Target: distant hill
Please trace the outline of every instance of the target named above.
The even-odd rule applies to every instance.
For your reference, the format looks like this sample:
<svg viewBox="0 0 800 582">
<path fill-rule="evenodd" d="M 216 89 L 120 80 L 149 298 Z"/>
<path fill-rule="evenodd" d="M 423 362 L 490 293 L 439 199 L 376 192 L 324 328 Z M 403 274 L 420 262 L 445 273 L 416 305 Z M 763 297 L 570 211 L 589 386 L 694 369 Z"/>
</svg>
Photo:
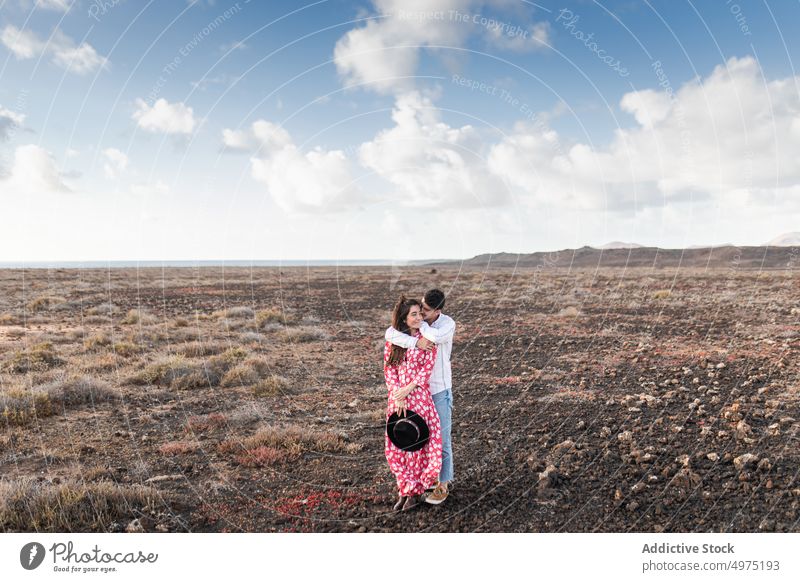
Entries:
<svg viewBox="0 0 800 582">
<path fill-rule="evenodd" d="M 789 246 L 800 246 L 800 232 L 789 232 L 791 233 L 786 233 L 779 236 L 764 244 L 764 246 L 776 246 L 780 247 Z"/>
<path fill-rule="evenodd" d="M 654 247 L 642 247 L 626 249 L 599 249 L 586 246 L 577 249 L 568 249 L 550 252 L 538 252 L 526 254 L 501 253 L 480 255 L 464 261 L 452 261 L 428 264 L 454 265 L 480 267 L 508 267 L 554 269 L 592 269 L 600 267 L 654 268 L 678 268 L 765 270 L 787 269 L 791 264 L 800 273 L 800 256 L 789 247 L 741 247 L 731 246 L 688 249 L 665 249 Z"/>
<path fill-rule="evenodd" d="M 606 250 L 609 249 L 622 249 L 643 248 L 643 245 L 635 243 L 630 243 L 617 241 L 613 241 L 598 247 L 591 247 L 594 248 Z"/>
</svg>

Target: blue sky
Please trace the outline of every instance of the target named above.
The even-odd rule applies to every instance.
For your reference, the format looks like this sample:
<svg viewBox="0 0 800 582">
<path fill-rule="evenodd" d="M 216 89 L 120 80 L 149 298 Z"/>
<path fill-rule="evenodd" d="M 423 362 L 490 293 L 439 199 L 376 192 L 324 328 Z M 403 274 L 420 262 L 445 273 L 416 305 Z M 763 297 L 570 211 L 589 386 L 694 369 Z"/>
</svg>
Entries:
<svg viewBox="0 0 800 582">
<path fill-rule="evenodd" d="M 0 260 L 319 259 L 378 259 L 462 258 L 485 252 L 549 250 L 619 240 L 669 247 L 719 243 L 760 244 L 797 227 L 800 210 L 800 101 L 794 64 L 799 42 L 788 27 L 800 14 L 796 2 L 528 2 L 517 0 L 398 0 L 301 2 L 6 0 L 0 4 L 0 206 L 8 224 L 0 233 Z"/>
</svg>

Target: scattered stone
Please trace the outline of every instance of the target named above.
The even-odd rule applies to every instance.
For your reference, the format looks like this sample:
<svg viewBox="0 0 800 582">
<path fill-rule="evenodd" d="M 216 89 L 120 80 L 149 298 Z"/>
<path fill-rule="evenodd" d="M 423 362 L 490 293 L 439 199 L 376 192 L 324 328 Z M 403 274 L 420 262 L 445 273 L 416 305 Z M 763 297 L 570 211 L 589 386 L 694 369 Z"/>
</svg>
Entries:
<svg viewBox="0 0 800 582">
<path fill-rule="evenodd" d="M 545 470 L 539 473 L 538 478 L 538 487 L 541 492 L 557 487 L 564 479 L 563 475 L 560 474 L 555 466 L 551 464 L 547 466 Z"/>
<path fill-rule="evenodd" d="M 769 458 L 762 458 L 758 463 L 757 468 L 759 471 L 766 472 L 770 471 L 772 467 L 771 463 Z"/>
<path fill-rule="evenodd" d="M 719 456 L 717 453 L 713 452 L 712 453 L 708 453 L 706 456 L 710 461 L 715 462 L 719 460 Z"/>
<path fill-rule="evenodd" d="M 618 434 L 617 437 L 620 442 L 631 442 L 632 440 L 632 436 L 633 436 L 631 431 L 626 430 Z"/>
<path fill-rule="evenodd" d="M 634 485 L 633 485 L 631 489 L 633 493 L 639 493 L 645 489 L 647 485 L 643 482 L 639 482 Z"/>
<path fill-rule="evenodd" d="M 735 431 L 736 438 L 742 440 L 749 438 L 752 433 L 751 427 L 743 419 L 737 423 Z"/>
<path fill-rule="evenodd" d="M 734 465 L 737 470 L 741 471 L 750 466 L 755 464 L 758 460 L 758 456 L 750 453 L 746 453 L 735 458 L 733 460 Z"/>
<path fill-rule="evenodd" d="M 134 519 L 126 526 L 125 531 L 128 533 L 143 533 L 145 530 L 141 523 L 139 519 Z"/>
<path fill-rule="evenodd" d="M 670 482 L 670 486 L 686 490 L 688 490 L 699 486 L 702 481 L 701 477 L 687 466 L 678 471 Z"/>
</svg>

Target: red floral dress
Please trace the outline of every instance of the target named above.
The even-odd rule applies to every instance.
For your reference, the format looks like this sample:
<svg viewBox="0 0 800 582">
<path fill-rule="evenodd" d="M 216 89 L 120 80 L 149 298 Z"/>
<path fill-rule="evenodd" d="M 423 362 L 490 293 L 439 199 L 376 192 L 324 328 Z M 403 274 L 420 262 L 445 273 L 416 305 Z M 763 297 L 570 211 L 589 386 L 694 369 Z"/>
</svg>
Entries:
<svg viewBox="0 0 800 582">
<path fill-rule="evenodd" d="M 405 360 L 396 366 L 387 366 L 392 346 L 391 342 L 386 342 L 384 353 L 384 374 L 388 389 L 387 419 L 396 410 L 393 397 L 395 392 L 413 381 L 418 385 L 406 398 L 406 409 L 415 412 L 424 419 L 429 428 L 429 439 L 425 446 L 417 451 L 404 451 L 396 447 L 385 434 L 385 452 L 390 469 L 395 476 L 400 495 L 405 496 L 419 495 L 437 483 L 442 463 L 442 444 L 440 420 L 430 393 L 429 381 L 435 360 L 436 348 L 427 351 L 411 348 L 406 351 Z M 415 337 L 422 337 L 418 331 Z"/>
</svg>

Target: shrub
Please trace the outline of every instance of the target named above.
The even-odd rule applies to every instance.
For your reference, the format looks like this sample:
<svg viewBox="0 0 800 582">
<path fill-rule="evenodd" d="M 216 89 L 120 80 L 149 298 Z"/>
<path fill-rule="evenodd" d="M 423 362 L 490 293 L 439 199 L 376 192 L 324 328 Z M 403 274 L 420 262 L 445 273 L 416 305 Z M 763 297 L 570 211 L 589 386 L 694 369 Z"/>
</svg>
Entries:
<svg viewBox="0 0 800 582">
<path fill-rule="evenodd" d="M 264 336 L 260 333 L 249 331 L 250 332 L 245 332 L 240 335 L 241 342 L 246 343 L 259 343 L 264 340 Z"/>
<path fill-rule="evenodd" d="M 291 451 L 268 446 L 260 446 L 252 449 L 244 451 L 236 455 L 236 462 L 245 467 L 258 467 L 271 466 L 278 463 L 290 460 L 294 460 L 300 457 L 300 451 Z"/>
<path fill-rule="evenodd" d="M 101 332 L 92 335 L 85 340 L 84 341 L 84 345 L 86 349 L 93 350 L 110 345 L 112 343 L 110 337 L 105 332 Z"/>
<path fill-rule="evenodd" d="M 226 349 L 226 344 L 219 342 L 208 342 L 206 343 L 197 341 L 185 344 L 179 347 L 178 352 L 188 357 L 205 357 L 211 355 L 215 355 L 220 353 Z"/>
<path fill-rule="evenodd" d="M 281 376 L 274 374 L 260 380 L 253 388 L 253 394 L 258 397 L 275 396 L 287 390 L 290 382 Z"/>
<path fill-rule="evenodd" d="M 186 318 L 180 317 L 178 318 L 177 318 L 173 321 L 173 325 L 177 328 L 184 328 L 189 326 L 189 322 Z"/>
<path fill-rule="evenodd" d="M 669 298 L 671 295 L 671 291 L 668 289 L 660 289 L 662 290 L 658 290 L 653 293 L 653 298 L 657 300 L 663 300 Z"/>
<path fill-rule="evenodd" d="M 140 350 L 139 346 L 133 343 L 127 342 L 117 342 L 112 345 L 112 349 L 115 354 L 122 357 L 129 357 L 137 354 Z"/>
<path fill-rule="evenodd" d="M 185 426 L 185 431 L 190 433 L 203 432 L 220 429 L 227 425 L 228 421 L 225 415 L 221 413 L 211 413 L 211 414 L 199 416 L 190 416 L 187 420 Z"/>
<path fill-rule="evenodd" d="M 87 310 L 87 315 L 94 316 L 100 315 L 109 316 L 114 314 L 118 312 L 118 307 L 111 303 L 102 303 L 98 305 Z"/>
<path fill-rule="evenodd" d="M 43 371 L 64 364 L 64 360 L 58 357 L 53 348 L 51 343 L 46 342 L 35 344 L 28 348 L 17 352 L 8 360 L 4 363 L 3 368 L 9 372 L 21 374 L 33 371 Z"/>
<path fill-rule="evenodd" d="M 330 335 L 325 331 L 318 327 L 306 327 L 288 328 L 281 331 L 281 338 L 285 341 L 292 343 L 299 343 L 317 341 L 326 341 L 330 339 Z"/>
<path fill-rule="evenodd" d="M 263 375 L 267 373 L 269 369 L 269 364 L 262 358 L 254 357 L 246 360 L 236 365 L 226 372 L 222 378 L 220 384 L 223 387 L 240 386 L 251 385 L 257 383 Z"/>
<path fill-rule="evenodd" d="M 88 376 L 77 376 L 47 383 L 35 387 L 34 390 L 47 394 L 51 402 L 63 406 L 73 406 L 90 403 L 106 402 L 120 398 L 120 393 L 105 382 Z"/>
<path fill-rule="evenodd" d="M 139 309 L 131 309 L 122 320 L 121 323 L 125 325 L 130 325 L 141 324 L 143 325 L 155 323 L 158 321 L 156 317 Z"/>
<path fill-rule="evenodd" d="M 148 365 L 142 370 L 131 377 L 130 381 L 135 384 L 147 384 L 170 385 L 177 379 L 190 374 L 195 370 L 183 356 L 177 355 L 161 358 Z"/>
<path fill-rule="evenodd" d="M 240 441 L 223 441 L 220 445 L 220 452 L 250 451 L 260 447 L 270 447 L 285 450 L 295 455 L 299 455 L 305 450 L 311 450 L 319 452 L 344 452 L 352 449 L 337 434 L 311 431 L 305 427 L 291 425 L 283 427 L 273 426 L 267 426 L 257 431 L 255 435 L 246 438 Z"/>
<path fill-rule="evenodd" d="M 27 306 L 30 311 L 37 312 L 51 309 L 55 306 L 66 302 L 66 298 L 55 296 L 41 296 L 27 303 Z"/>
<path fill-rule="evenodd" d="M 274 323 L 275 324 L 283 324 L 285 320 L 284 313 L 277 309 L 271 309 L 259 310 L 256 315 L 256 323 L 259 328 L 263 327 L 266 324 Z"/>
<path fill-rule="evenodd" d="M 0 531 L 15 532 L 71 532 L 106 531 L 112 522 L 135 517 L 134 512 L 138 510 L 150 509 L 164 502 L 159 499 L 162 494 L 151 488 L 138 485 L 126 486 L 110 482 L 99 482 L 91 483 L 68 479 L 58 484 L 38 480 L 32 476 L 18 479 L 0 481 Z"/>
<path fill-rule="evenodd" d="M 0 325 L 16 325 L 20 323 L 20 318 L 14 314 L 10 313 L 2 313 L 0 316 Z"/>
<path fill-rule="evenodd" d="M 0 392 L 0 414 L 5 425 L 26 425 L 38 418 L 45 418 L 53 414 L 53 407 L 47 393 L 37 391 L 17 389 Z"/>
<path fill-rule="evenodd" d="M 172 456 L 177 455 L 181 455 L 194 452 L 200 448 L 200 444 L 195 441 L 174 441 L 162 444 L 159 448 L 159 452 L 162 454 Z"/>
<path fill-rule="evenodd" d="M 215 316 L 227 319 L 251 319 L 256 315 L 252 308 L 244 306 L 236 306 L 238 307 L 233 307 L 220 311 L 214 313 Z"/>
</svg>

